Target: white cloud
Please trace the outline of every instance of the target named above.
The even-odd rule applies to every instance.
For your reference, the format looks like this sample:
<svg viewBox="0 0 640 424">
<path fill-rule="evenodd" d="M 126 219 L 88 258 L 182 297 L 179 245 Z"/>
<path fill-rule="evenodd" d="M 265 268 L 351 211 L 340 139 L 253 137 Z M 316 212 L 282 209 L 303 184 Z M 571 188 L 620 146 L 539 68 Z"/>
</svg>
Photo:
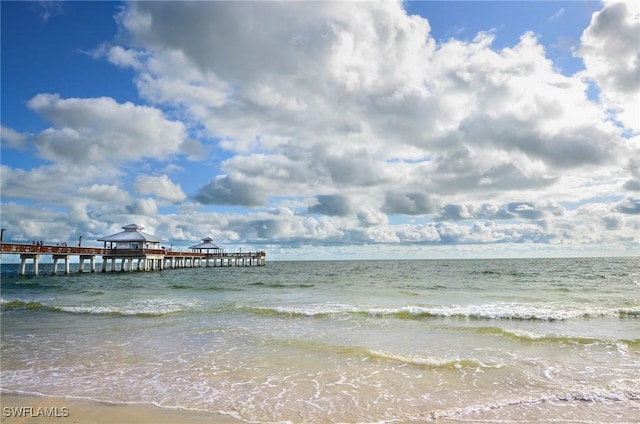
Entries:
<svg viewBox="0 0 640 424">
<path fill-rule="evenodd" d="M 348 199 L 344 196 L 340 195 L 321 195 L 317 197 L 317 203 L 308 208 L 308 213 L 315 213 L 332 216 L 348 216 L 351 212 L 351 206 Z"/>
<path fill-rule="evenodd" d="M 179 185 L 171 181 L 168 175 L 156 176 L 139 175 L 135 182 L 135 190 L 140 195 L 152 195 L 158 199 L 165 200 L 176 203 L 184 201 L 187 197 Z"/>
<path fill-rule="evenodd" d="M 35 208 L 29 205 L 23 205 L 5 201 L 2 205 L 2 225 L 9 233 L 5 235 L 11 240 L 24 241 L 30 243 L 34 241 L 58 242 L 72 240 L 69 236 L 74 230 L 74 225 L 68 222 L 65 218 L 65 213 L 46 209 Z M 77 240 L 74 236 L 73 239 Z"/>
<path fill-rule="evenodd" d="M 491 216 L 479 206 L 489 198 L 515 205 L 494 212 L 492 219 L 512 218 L 526 220 L 543 213 L 535 209 L 525 210 L 529 195 L 553 199 L 556 192 L 571 192 L 572 200 L 591 196 L 610 189 L 611 176 L 619 172 L 630 152 L 619 131 L 608 119 L 607 114 L 587 96 L 587 87 L 580 74 L 570 78 L 559 73 L 534 35 L 526 32 L 516 45 L 499 50 L 492 48 L 494 33 L 481 33 L 469 43 L 452 39 L 440 46 L 431 38 L 428 20 L 406 14 L 399 3 L 233 3 L 213 2 L 182 7 L 169 3 L 138 3 L 122 15 L 122 23 L 145 50 L 146 69 L 140 70 L 141 80 L 152 74 L 154 83 L 177 78 L 190 87 L 173 84 L 174 92 L 157 85 L 145 84 L 141 92 L 151 100 L 168 105 L 179 102 L 194 119 L 203 121 L 211 136 L 221 138 L 220 146 L 233 154 L 222 164 L 223 172 L 201 187 L 195 198 L 202 203 L 263 206 L 273 197 L 310 196 L 320 200 L 307 211 L 343 215 L 353 207 L 358 225 L 386 222 L 378 214 L 432 215 L 450 205 L 442 219 L 467 219 L 461 211 L 456 218 L 452 208 L 464 198 L 476 216 Z M 287 225 L 269 219 L 260 233 L 278 234 Z M 210 90 L 213 103 L 207 104 L 197 96 Z M 168 64 L 175 62 L 186 78 L 179 77 Z M 401 161 L 397 158 L 427 158 L 419 161 Z M 329 196 L 336 188 L 342 189 L 339 197 Z M 354 238 L 367 236 L 350 232 Z"/>
<path fill-rule="evenodd" d="M 128 193 L 117 186 L 102 184 L 95 184 L 85 187 L 81 187 L 77 190 L 79 195 L 86 199 L 90 199 L 93 201 L 104 202 L 116 205 L 130 201 L 130 197 Z"/>
<path fill-rule="evenodd" d="M 4 165 L 0 165 L 0 189 L 3 199 L 26 199 L 55 204 L 64 203 L 68 197 L 76 192 L 83 182 L 90 182 L 100 178 L 112 179 L 117 175 L 108 169 L 101 169 L 91 164 L 82 167 L 70 166 L 63 164 L 55 164 L 50 166 L 42 166 L 27 170 L 12 167 Z"/>
<path fill-rule="evenodd" d="M 4 126 L 0 126 L 0 134 L 3 145 L 11 147 L 17 149 L 25 149 L 27 145 L 29 139 L 29 135 L 23 134 L 10 128 Z"/>
<path fill-rule="evenodd" d="M 145 217 L 152 217 L 158 214 L 158 208 L 157 204 L 155 200 L 150 198 L 145 198 L 143 199 L 136 199 L 130 204 L 125 207 L 126 213 L 133 215 L 137 215 Z"/>
<path fill-rule="evenodd" d="M 252 207 L 255 206 L 265 206 L 267 203 L 267 196 L 264 191 L 250 183 L 228 176 L 218 176 L 213 179 L 207 184 L 201 187 L 195 197 L 196 200 L 204 204 L 217 204 L 240 205 Z"/>
<path fill-rule="evenodd" d="M 608 0 L 603 2 L 604 6 L 602 10 L 593 14 L 590 25 L 582 34 L 579 56 L 583 59 L 586 67 L 586 74 L 595 81 L 600 89 L 600 95 L 604 105 L 614 110 L 617 117 L 624 126 L 635 132 L 640 132 L 640 59 L 640 44 L 638 40 L 640 32 L 640 3 L 632 1 Z"/>
<path fill-rule="evenodd" d="M 96 52 L 95 56 L 99 57 L 105 54 L 110 62 L 121 67 L 131 67 L 135 69 L 143 68 L 141 62 L 144 59 L 140 53 L 133 49 L 126 49 L 120 46 L 114 46 L 108 49 L 105 45 Z M 103 50 L 107 49 L 106 52 Z"/>
<path fill-rule="evenodd" d="M 128 102 L 121 104 L 108 97 L 88 99 L 73 98 L 63 99 L 53 94 L 39 94 L 28 102 L 28 107 L 53 123 L 54 127 L 46 129 L 36 136 L 36 144 L 40 153 L 44 158 L 55 161 L 91 164 L 98 162 L 103 163 L 111 161 L 133 161 L 146 157 L 160 159 L 166 159 L 169 155 L 180 153 L 179 147 L 187 138 L 184 125 L 180 122 L 166 120 L 160 110 L 144 106 L 138 106 Z"/>
<path fill-rule="evenodd" d="M 553 21 L 558 19 L 565 14 L 565 9 L 561 7 L 556 13 L 548 18 L 549 21 Z"/>
<path fill-rule="evenodd" d="M 190 76 L 181 80 L 183 84 L 206 75 L 218 86 L 236 87 L 208 106 L 195 93 L 214 100 L 217 95 L 205 95 L 212 85 L 181 87 L 180 83 L 170 84 L 175 93 L 148 84 L 142 92 L 149 98 L 164 104 L 183 103 L 196 119 L 202 119 L 212 135 L 226 140 L 220 145 L 239 154 L 225 163 L 225 172 L 259 185 L 259 189 L 273 192 L 272 177 L 279 179 L 278 194 L 297 192 L 301 182 L 316 185 L 316 191 L 331 185 L 350 187 L 382 187 L 391 184 L 416 185 L 386 163 L 405 148 L 443 163 L 461 151 L 468 153 L 467 178 L 457 175 L 447 178 L 437 168 L 414 163 L 408 174 L 437 184 L 431 189 L 446 193 L 455 182 L 456 190 L 477 190 L 479 183 L 500 188 L 508 184 L 515 188 L 551 186 L 565 167 L 580 167 L 618 160 L 623 154 L 620 133 L 586 94 L 587 87 L 579 77 L 566 77 L 558 73 L 533 34 L 525 33 L 517 45 L 499 51 L 491 48 L 494 35 L 483 33 L 470 42 L 452 40 L 438 47 L 430 36 L 428 21 L 416 16 L 407 16 L 399 3 L 334 4 L 300 3 L 270 4 L 213 2 L 185 7 L 172 4 L 142 3 L 131 8 L 121 21 L 147 49 L 149 71 L 157 81 L 179 78 L 169 65 L 177 57 L 177 67 Z M 265 17 L 258 27 L 251 19 L 259 14 Z M 484 162 L 487 153 L 500 162 Z M 259 156 L 253 151 L 259 148 L 269 149 Z M 186 30 L 176 36 L 176 27 Z M 257 159 L 263 171 L 256 172 Z M 292 173 L 293 166 L 305 170 Z"/>
</svg>

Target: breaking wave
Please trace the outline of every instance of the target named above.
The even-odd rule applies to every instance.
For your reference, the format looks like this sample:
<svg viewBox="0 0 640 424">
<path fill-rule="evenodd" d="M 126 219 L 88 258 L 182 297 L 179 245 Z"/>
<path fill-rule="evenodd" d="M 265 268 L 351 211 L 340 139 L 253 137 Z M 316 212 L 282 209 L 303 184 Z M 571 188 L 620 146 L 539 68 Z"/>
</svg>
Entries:
<svg viewBox="0 0 640 424">
<path fill-rule="evenodd" d="M 373 360 L 397 362 L 403 364 L 434 369 L 439 369 L 488 368 L 502 368 L 501 364 L 493 363 L 495 364 L 485 363 L 476 359 L 446 358 L 400 353 L 396 353 L 366 349 L 362 348 L 362 354 Z"/>
<path fill-rule="evenodd" d="M 600 308 L 561 306 L 556 307 L 530 304 L 502 303 L 479 305 L 419 306 L 406 306 L 395 308 L 381 308 L 373 306 L 357 306 L 335 303 L 327 303 L 292 307 L 285 306 L 265 307 L 237 305 L 238 308 L 249 313 L 287 317 L 324 317 L 348 314 L 384 318 L 409 319 L 422 319 L 455 318 L 477 320 L 511 320 L 534 321 L 561 321 L 586 318 L 640 318 L 640 308 Z"/>
<path fill-rule="evenodd" d="M 194 309 L 198 303 L 191 301 L 155 299 L 150 299 L 127 302 L 120 305 L 98 306 L 55 306 L 37 301 L 25 301 L 20 299 L 8 300 L 1 299 L 0 304 L 0 309 L 3 313 L 13 311 L 39 311 L 77 314 L 127 316 L 152 317 L 182 312 Z"/>
<path fill-rule="evenodd" d="M 233 287 L 209 286 L 197 286 L 181 284 L 174 284 L 170 287 L 175 290 L 186 290 L 209 291 L 243 291 L 243 288 Z"/>
<path fill-rule="evenodd" d="M 611 418 L 611 411 L 607 409 L 607 405 L 621 404 L 623 405 L 640 400 L 640 388 L 637 383 L 626 380 L 615 382 L 609 387 L 584 387 L 579 390 L 569 390 L 552 393 L 548 393 L 519 398 L 507 398 L 493 401 L 483 404 L 471 405 L 464 407 L 459 407 L 443 410 L 434 410 L 429 413 L 427 418 L 434 420 L 444 419 L 467 420 L 475 415 L 479 418 L 487 414 L 500 415 L 497 411 L 520 407 L 527 407 L 533 405 L 546 404 L 548 405 L 585 402 L 601 404 L 605 407 L 603 411 L 607 417 Z M 598 420 L 588 422 L 602 422 Z"/>
</svg>

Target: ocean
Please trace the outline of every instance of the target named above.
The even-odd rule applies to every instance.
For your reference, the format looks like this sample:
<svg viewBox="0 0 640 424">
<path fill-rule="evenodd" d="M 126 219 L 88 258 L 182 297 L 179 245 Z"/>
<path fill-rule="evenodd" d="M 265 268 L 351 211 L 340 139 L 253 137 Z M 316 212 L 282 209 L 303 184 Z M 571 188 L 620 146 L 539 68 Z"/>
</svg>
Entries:
<svg viewBox="0 0 640 424">
<path fill-rule="evenodd" d="M 269 262 L 266 267 L 198 268 L 143 272 L 89 273 L 49 276 L 45 264 L 40 267 L 41 276 L 18 276 L 18 265 L 1 265 L 1 387 L 3 392 L 89 399 L 117 403 L 136 403 L 225 414 L 253 423 L 512 422 L 640 423 L 640 258 L 634 258 Z"/>
</svg>

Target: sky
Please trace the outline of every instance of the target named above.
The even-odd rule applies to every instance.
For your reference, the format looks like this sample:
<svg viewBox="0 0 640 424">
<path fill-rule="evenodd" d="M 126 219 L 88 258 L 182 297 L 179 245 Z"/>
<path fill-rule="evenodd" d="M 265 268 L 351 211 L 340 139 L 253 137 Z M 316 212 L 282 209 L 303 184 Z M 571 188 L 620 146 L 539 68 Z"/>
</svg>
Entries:
<svg viewBox="0 0 640 424">
<path fill-rule="evenodd" d="M 208 235 L 229 251 L 266 250 L 269 260 L 458 258 L 640 255 L 640 14 L 638 1 L 593 1 L 251 2 L 115 2 L 1 1 L 1 222 L 6 242 L 76 243 L 81 235 L 85 247 L 129 224 L 138 224 L 176 249 L 185 249 Z"/>
</svg>

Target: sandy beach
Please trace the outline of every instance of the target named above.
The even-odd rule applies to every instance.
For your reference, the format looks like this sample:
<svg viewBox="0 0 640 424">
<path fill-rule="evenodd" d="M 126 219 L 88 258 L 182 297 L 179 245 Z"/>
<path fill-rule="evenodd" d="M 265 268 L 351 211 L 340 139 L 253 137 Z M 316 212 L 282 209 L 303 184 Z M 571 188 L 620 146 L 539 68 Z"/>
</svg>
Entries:
<svg viewBox="0 0 640 424">
<path fill-rule="evenodd" d="M 203 423 L 236 424 L 243 421 L 215 413 L 208 413 L 182 410 L 166 409 L 148 405 L 128 405 L 107 403 L 84 400 L 50 397 L 28 396 L 8 394 L 2 393 L 0 397 L 0 403 L 2 407 L 1 423 L 12 424 L 108 424 L 116 423 L 163 424 L 199 424 Z"/>
</svg>

